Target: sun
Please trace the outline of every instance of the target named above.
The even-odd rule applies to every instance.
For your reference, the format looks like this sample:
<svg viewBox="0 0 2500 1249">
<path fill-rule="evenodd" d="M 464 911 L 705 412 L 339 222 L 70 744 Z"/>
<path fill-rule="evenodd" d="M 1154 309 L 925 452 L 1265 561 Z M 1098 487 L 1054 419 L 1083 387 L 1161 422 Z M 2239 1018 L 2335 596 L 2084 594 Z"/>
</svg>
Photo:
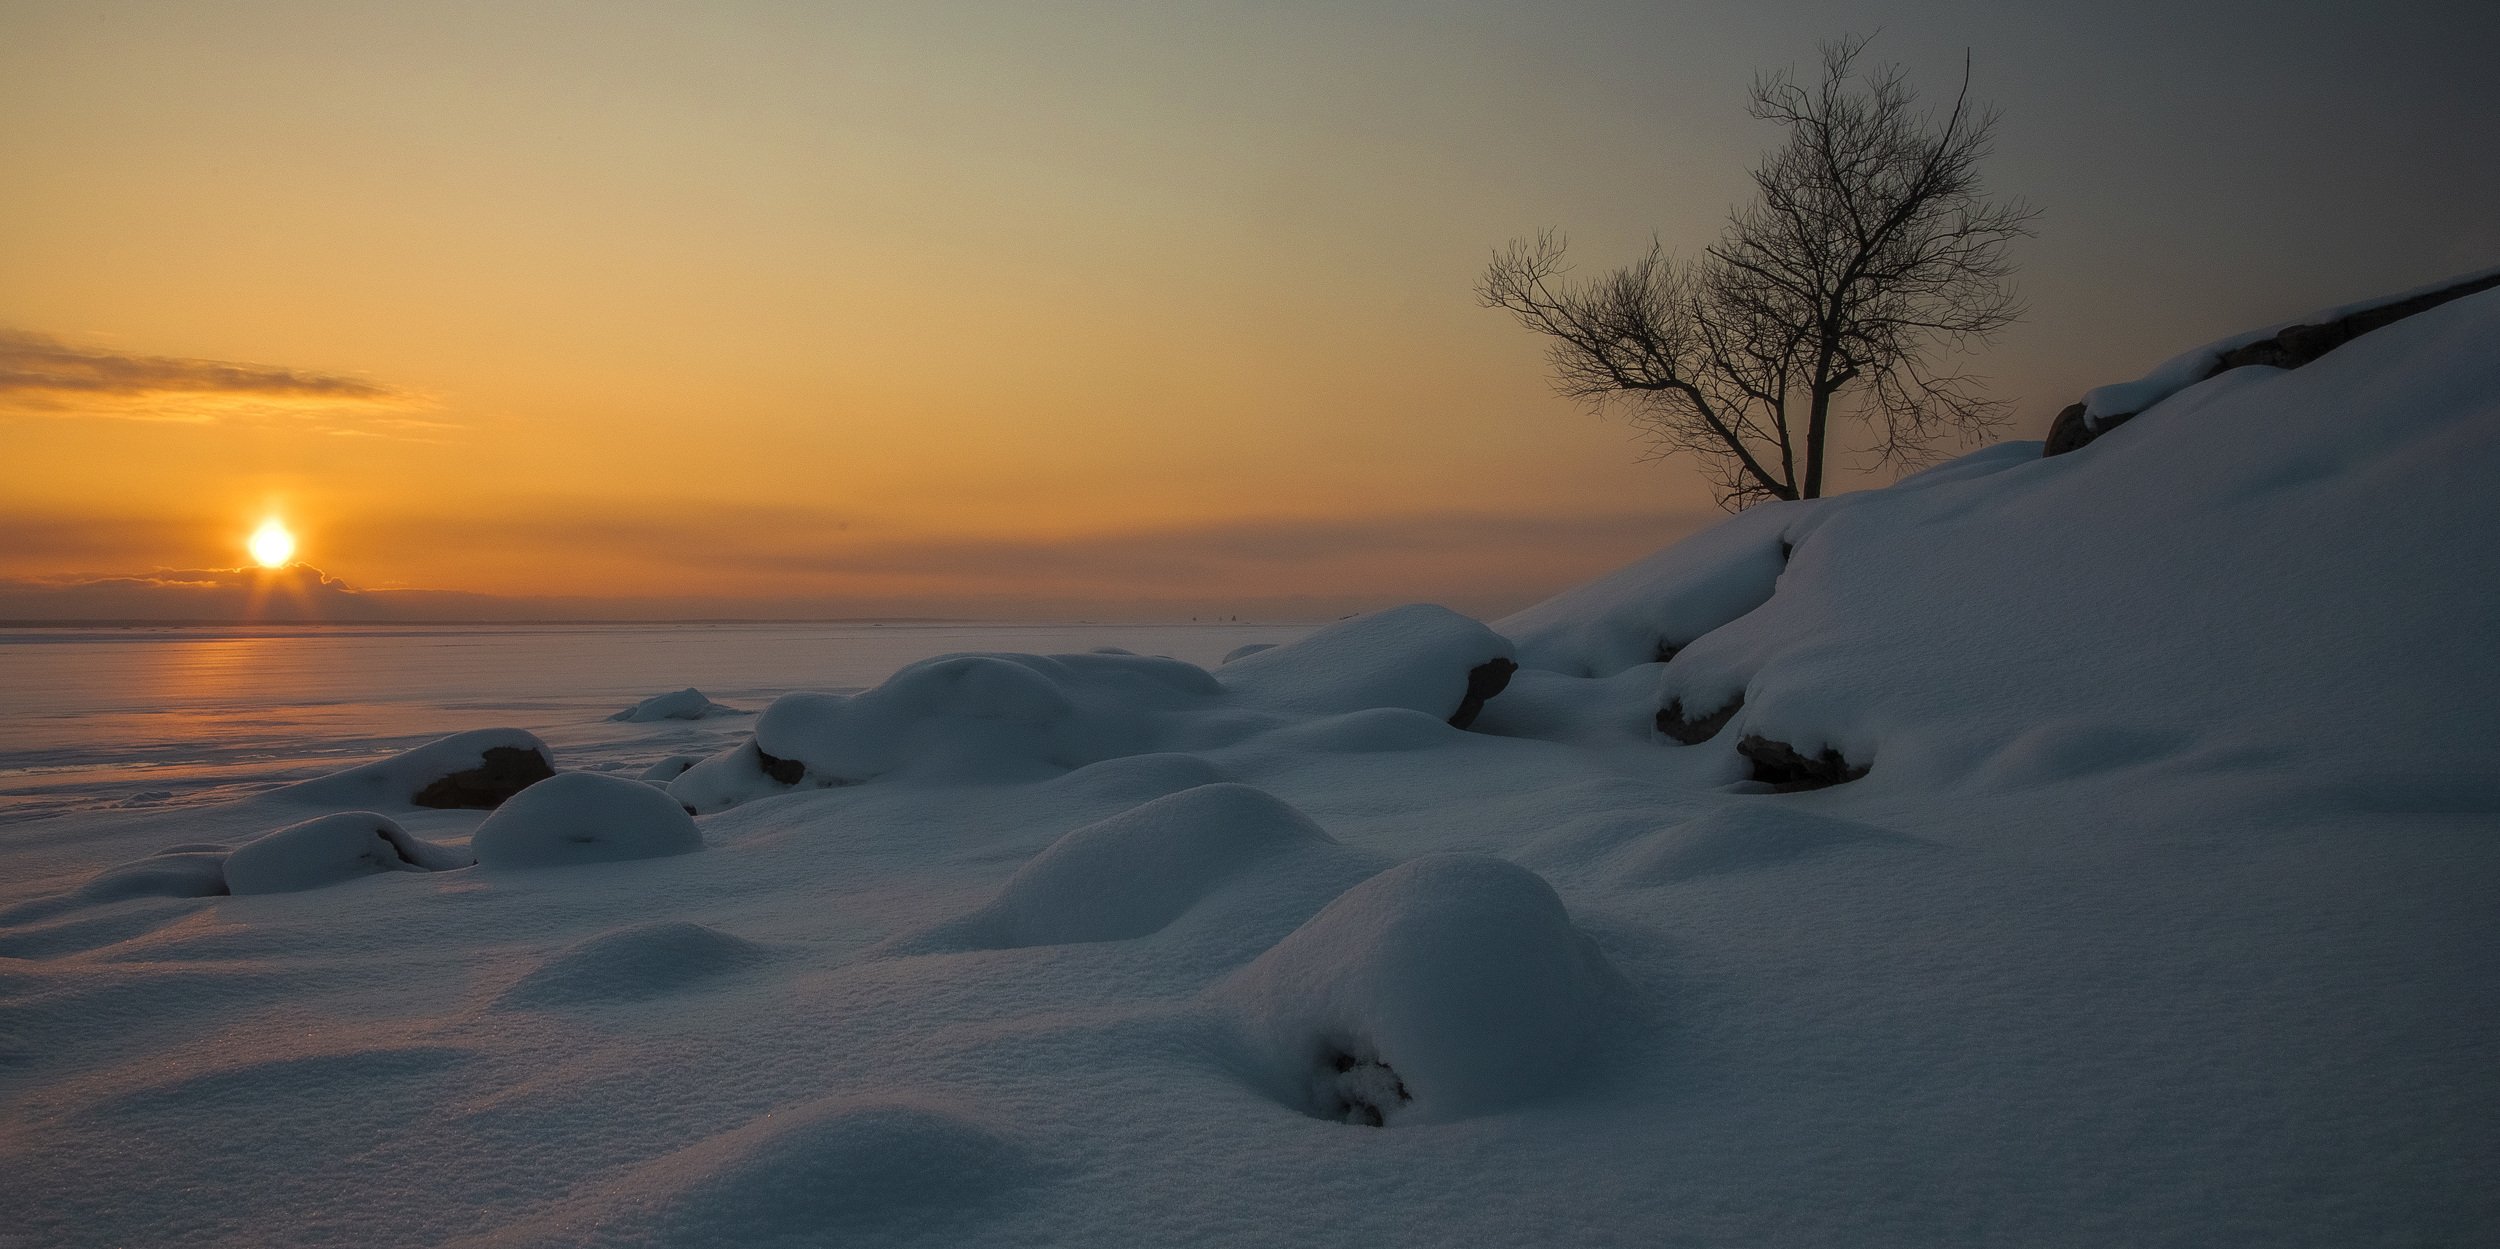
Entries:
<svg viewBox="0 0 2500 1249">
<path fill-rule="evenodd" d="M 273 517 L 267 520 L 248 540 L 248 549 L 253 558 L 262 566 L 275 569 L 284 566 L 292 557 L 296 549 L 296 539 L 279 520 Z"/>
</svg>

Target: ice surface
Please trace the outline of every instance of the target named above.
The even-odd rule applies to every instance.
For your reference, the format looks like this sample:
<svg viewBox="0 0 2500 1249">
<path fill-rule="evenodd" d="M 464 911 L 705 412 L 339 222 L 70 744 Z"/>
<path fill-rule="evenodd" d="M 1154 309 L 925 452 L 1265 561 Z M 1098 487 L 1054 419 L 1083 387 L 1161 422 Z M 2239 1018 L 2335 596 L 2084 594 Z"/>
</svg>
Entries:
<svg viewBox="0 0 2500 1249">
<path fill-rule="evenodd" d="M 339 754 L 302 707 L 356 691 L 290 684 L 279 738 L 248 707 L 184 703 L 214 734 L 139 733 L 136 686 L 93 704 L 119 748 L 45 755 L 43 712 L 6 723 L 8 767 L 66 769 L 0 833 L 0 1230 L 33 1244 L 394 1245 L 1788 1244 L 2480 1244 L 2500 1222 L 2497 1046 L 2500 1042 L 2500 579 L 2485 575 L 2500 528 L 2500 294 L 2426 311 L 2291 372 L 2245 368 L 2173 396 L 2082 456 L 1992 447 L 1886 489 L 1758 511 L 1487 629 L 1433 608 L 1383 612 L 1217 666 L 1227 649 L 1282 637 L 1031 631 L 1025 646 L 964 630 L 844 634 L 873 664 L 811 632 L 765 651 L 780 672 L 706 666 L 763 635 L 695 630 L 536 644 L 646 655 L 632 673 L 567 668 L 578 689 L 515 688 L 515 662 L 459 688 L 461 636 L 395 637 L 373 680 L 429 682 L 423 714 L 377 728 L 361 703 Z M 192 740 L 223 776 L 290 781 L 481 723 L 523 726 L 570 769 L 487 813 L 410 804 L 427 777 L 510 733 L 281 789 L 193 790 L 157 741 Z M 381 868 L 379 824 L 484 866 L 231 896 L 226 873 L 256 840 L 325 818 L 352 832 L 270 840 L 281 876 Z M 1809 793 L 1765 793 L 1736 751 L 1746 733 L 1871 763 L 1865 779 Z M 686 681 L 771 712 L 758 718 L 610 722 L 633 698 Z M 123 639 L 0 645 L 97 675 L 174 665 Z M 1471 667 L 1510 654 L 1526 665 L 1466 732 L 1445 723 Z M 1699 745 L 1660 737 L 1657 710 L 1744 694 L 1736 720 Z M 557 872 L 495 867 L 497 846 L 530 862 L 709 846 L 702 853 Z M 274 679 L 339 643 L 243 648 Z"/>
<path fill-rule="evenodd" d="M 704 843 L 692 818 L 664 793 L 639 782 L 593 773 L 563 773 L 531 786 L 501 806 L 478 827 L 469 845 L 480 867 L 492 869 L 570 866 L 670 856 L 702 849 Z"/>
</svg>

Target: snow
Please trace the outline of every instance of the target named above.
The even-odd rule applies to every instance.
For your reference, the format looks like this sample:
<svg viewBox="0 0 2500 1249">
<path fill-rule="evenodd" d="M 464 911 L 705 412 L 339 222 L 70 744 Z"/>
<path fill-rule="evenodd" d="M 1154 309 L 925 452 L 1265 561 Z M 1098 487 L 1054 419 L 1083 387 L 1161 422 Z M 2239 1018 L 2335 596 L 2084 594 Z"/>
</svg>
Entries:
<svg viewBox="0 0 2500 1249">
<path fill-rule="evenodd" d="M 1183 637 L 1058 628 L 1029 655 L 964 630 L 915 634 L 937 658 L 722 685 L 674 642 L 635 641 L 668 662 L 591 681 L 530 721 L 516 689 L 442 690 L 436 711 L 504 725 L 307 780 L 300 748 L 266 789 L 169 784 L 144 750 L 80 761 L 90 800 L 55 785 L 0 836 L 0 1227 L 33 1245 L 1676 1244 L 2478 1244 L 2500 1223 L 2500 1065 L 2500 579 L 2486 574 L 2500 529 L 2500 291 L 2426 311 L 2292 371 L 2239 369 L 2175 395 L 2078 456 L 1992 447 L 1882 490 L 1761 509 L 1490 627 L 1429 606 L 1361 616 L 1219 665 L 1245 635 Z M 414 795 L 498 746 L 564 767 L 489 811 L 414 806 Z M 1738 748 L 1748 737 L 1867 766 L 1862 780 L 1774 794 Z M 610 721 L 632 696 L 693 681 L 766 711 L 753 719 Z M 1653 727 L 1668 700 L 1703 710 L 1743 697 L 1723 731 L 1687 746 Z M 1465 732 L 1448 724 L 1474 670 L 1502 658 L 1523 665 Z"/>
<path fill-rule="evenodd" d="M 1219 989 L 1215 996 L 1240 1014 L 1256 1081 L 1288 1105 L 1316 1117 L 1381 1127 L 1443 1122 L 1493 1111 L 1545 1090 L 1579 1068 L 1604 1019 L 1611 973 L 1590 942 L 1575 929 L 1554 891 L 1533 873 L 1498 858 L 1469 855 L 1425 855 L 1399 864 L 1348 891 Z"/>
<path fill-rule="evenodd" d="M 420 793 L 445 778 L 487 766 L 490 751 L 506 750 L 527 752 L 547 761 L 551 754 L 544 742 L 531 733 L 517 729 L 483 729 L 456 733 L 385 759 L 286 787 L 280 794 L 302 805 L 336 805 L 414 806 Z"/>
<path fill-rule="evenodd" d="M 664 793 L 644 784 L 595 773 L 562 773 L 528 787 L 501 806 L 478 827 L 469 845 L 479 866 L 487 869 L 556 867 L 635 860 L 683 854 L 702 849 L 704 844 L 694 820 Z"/>
<path fill-rule="evenodd" d="M 689 687 L 647 698 L 608 718 L 618 722 L 641 723 L 665 720 L 699 720 L 719 716 L 729 716 L 746 714 L 738 709 L 713 702 L 697 688 Z"/>
<path fill-rule="evenodd" d="M 1513 658 L 1511 642 L 1479 623 L 1439 606 L 1413 605 L 1359 616 L 1328 626 L 1292 643 L 1232 658 L 1217 671 L 1223 687 L 1244 701 L 1264 708 L 1314 715 L 1330 715 L 1379 708 L 1401 708 L 1444 719 L 1456 712 L 1467 694 L 1469 671 L 1492 660 Z"/>
<path fill-rule="evenodd" d="M 353 811 L 321 816 L 279 829 L 235 847 L 225 858 L 223 870 L 227 891 L 237 895 L 287 892 L 316 888 L 379 873 L 406 871 L 436 871 L 466 866 L 472 861 L 466 853 L 450 851 L 412 837 L 398 822 L 373 812 Z"/>
<path fill-rule="evenodd" d="M 1334 842 L 1325 831 L 1292 807 L 1251 786 L 1219 782 L 1183 790 L 1067 833 L 1021 867 L 992 902 L 957 925 L 956 939 L 984 946 L 1015 947 L 1133 939 L 1159 931 L 1224 882 L 1267 856 Z"/>
</svg>

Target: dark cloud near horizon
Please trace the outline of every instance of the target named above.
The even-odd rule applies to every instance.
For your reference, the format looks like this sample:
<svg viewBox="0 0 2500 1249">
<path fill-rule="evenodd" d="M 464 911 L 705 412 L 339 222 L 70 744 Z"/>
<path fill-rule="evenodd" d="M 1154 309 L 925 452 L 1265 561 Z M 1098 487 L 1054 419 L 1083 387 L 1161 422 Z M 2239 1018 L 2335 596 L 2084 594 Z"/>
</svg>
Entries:
<svg viewBox="0 0 2500 1249">
<path fill-rule="evenodd" d="M 0 619 L 26 621 L 242 621 L 351 623 L 474 618 L 495 620 L 499 598 L 457 591 L 362 590 L 310 566 L 298 564 L 284 568 L 160 569 L 149 573 L 0 579 Z"/>
<path fill-rule="evenodd" d="M 105 396 L 126 398 L 170 394 L 212 394 L 370 403 L 407 401 L 407 392 L 369 380 L 331 373 L 252 363 L 138 354 L 70 345 L 51 335 L 0 327 L 0 396 Z"/>
</svg>

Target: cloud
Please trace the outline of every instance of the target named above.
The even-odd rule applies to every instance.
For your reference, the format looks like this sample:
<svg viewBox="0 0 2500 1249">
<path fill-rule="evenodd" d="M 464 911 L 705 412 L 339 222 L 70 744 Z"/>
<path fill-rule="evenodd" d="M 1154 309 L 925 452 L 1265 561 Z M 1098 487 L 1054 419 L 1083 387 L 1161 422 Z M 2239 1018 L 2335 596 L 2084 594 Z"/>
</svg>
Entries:
<svg viewBox="0 0 2500 1249">
<path fill-rule="evenodd" d="M 140 354 L 73 345 L 46 334 L 0 327 L 0 410 L 34 415 L 187 422 L 352 417 L 352 423 L 333 426 L 332 432 L 421 438 L 447 423 L 411 414 L 431 406 L 426 397 L 371 380 L 340 374 L 263 364 Z"/>
<path fill-rule="evenodd" d="M 282 568 L 160 570 L 134 575 L 0 579 L 0 619 L 31 621 L 339 622 L 343 623 L 427 620 L 510 619 L 496 597 L 452 591 L 364 591 L 300 563 Z"/>
</svg>

